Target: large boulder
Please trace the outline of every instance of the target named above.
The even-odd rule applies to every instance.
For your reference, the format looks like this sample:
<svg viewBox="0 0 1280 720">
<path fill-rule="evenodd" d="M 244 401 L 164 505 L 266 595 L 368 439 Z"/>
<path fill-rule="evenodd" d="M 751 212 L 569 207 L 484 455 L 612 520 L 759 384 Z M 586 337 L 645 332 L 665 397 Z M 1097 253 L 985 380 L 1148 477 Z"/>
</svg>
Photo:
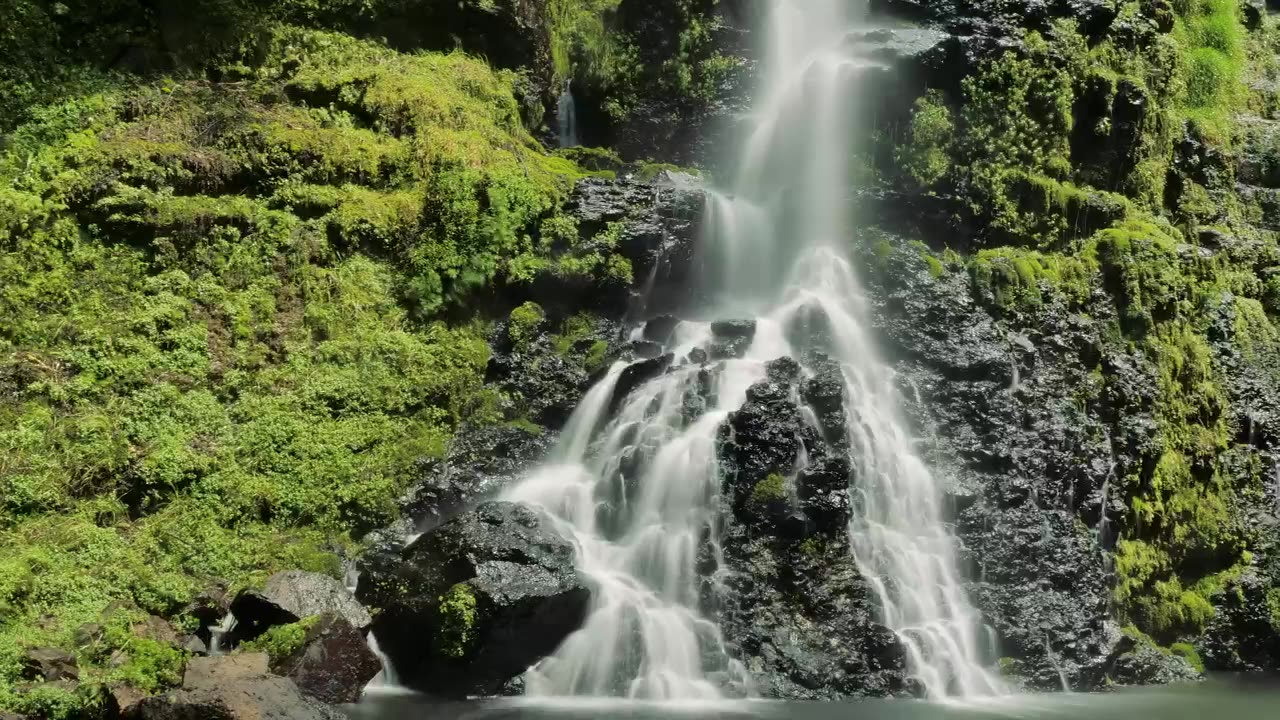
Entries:
<svg viewBox="0 0 1280 720">
<path fill-rule="evenodd" d="M 124 717 L 128 720 L 305 720 L 343 720 L 343 715 L 321 703 L 305 697 L 291 680 L 268 674 L 268 660 L 266 654 L 245 654 L 210 658 L 194 658 L 188 665 L 181 689 L 140 700 L 130 707 Z"/>
<path fill-rule="evenodd" d="M 380 660 L 370 649 L 364 635 L 341 615 L 328 612 L 311 620 L 304 639 L 298 648 L 285 657 L 274 659 L 271 668 L 274 673 L 291 679 L 303 693 L 329 704 L 355 703 L 360 697 L 364 688 L 382 668 Z"/>
<path fill-rule="evenodd" d="M 402 683 L 419 690 L 451 697 L 498 694 L 508 682 L 554 650 L 583 621 L 590 594 L 574 567 L 574 547 L 553 530 L 543 515 L 522 505 L 494 502 L 485 504 L 422 536 L 398 553 L 375 554 L 366 558 L 358 590 L 359 599 L 377 611 L 373 629 Z"/>
<path fill-rule="evenodd" d="M 368 611 L 357 602 L 351 592 L 339 581 L 327 575 L 296 570 L 278 573 L 270 577 L 261 590 L 246 590 L 240 593 L 232 604 L 231 609 L 237 620 L 233 636 L 235 642 L 254 639 L 273 626 L 295 623 L 303 619 L 331 612 L 343 616 L 353 627 L 365 628 L 372 622 Z"/>
</svg>

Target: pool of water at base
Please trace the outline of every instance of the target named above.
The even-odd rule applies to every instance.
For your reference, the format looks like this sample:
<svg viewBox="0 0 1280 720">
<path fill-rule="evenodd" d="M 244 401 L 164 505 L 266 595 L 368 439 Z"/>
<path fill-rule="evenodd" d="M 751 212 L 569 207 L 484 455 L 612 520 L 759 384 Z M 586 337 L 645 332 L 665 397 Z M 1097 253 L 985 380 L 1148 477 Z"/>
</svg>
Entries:
<svg viewBox="0 0 1280 720">
<path fill-rule="evenodd" d="M 630 720 L 1019 720 L 1023 719 L 1154 720 L 1280 720 L 1280 677 L 1220 676 L 1195 684 L 1123 689 L 1097 694 L 1029 694 L 972 702 L 933 703 L 905 700 L 868 700 L 841 702 L 728 701 L 721 703 L 642 703 L 603 699 L 574 699 L 551 701 L 516 699 L 443 703 L 412 694 L 374 693 L 357 705 L 343 708 L 353 720 L 600 720 L 616 718 Z"/>
</svg>

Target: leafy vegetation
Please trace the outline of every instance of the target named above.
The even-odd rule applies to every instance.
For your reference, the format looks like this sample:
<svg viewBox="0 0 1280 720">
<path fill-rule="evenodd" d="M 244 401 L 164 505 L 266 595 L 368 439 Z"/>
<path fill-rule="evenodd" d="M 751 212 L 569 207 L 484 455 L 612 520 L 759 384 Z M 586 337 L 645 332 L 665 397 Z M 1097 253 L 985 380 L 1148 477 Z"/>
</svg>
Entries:
<svg viewBox="0 0 1280 720">
<path fill-rule="evenodd" d="M 274 665 L 288 658 L 303 646 L 311 629 L 318 623 L 322 616 L 313 616 L 294 623 L 272 627 L 257 639 L 242 643 L 238 650 L 242 652 L 264 652 L 268 654 L 270 663 Z"/>
<path fill-rule="evenodd" d="M 455 584 L 444 596 L 439 598 L 440 635 L 438 639 L 441 653 L 451 657 L 460 658 L 466 655 L 475 637 L 476 609 L 477 601 L 471 586 L 465 583 Z"/>
<path fill-rule="evenodd" d="M 268 24 L 238 52 L 217 56 L 217 83 L 191 74 L 149 81 L 85 71 L 89 81 L 52 104 L 27 107 L 0 160 L 0 497 L 0 709 L 61 718 L 97 708 L 94 688 L 124 683 L 151 692 L 177 682 L 184 657 L 162 642 L 108 635 L 126 649 L 124 665 L 101 647 L 76 648 L 74 633 L 113 603 L 177 621 L 192 596 L 216 578 L 242 588 L 286 567 L 333 573 L 364 533 L 394 519 L 397 499 L 420 458 L 438 456 L 459 424 L 503 421 L 496 390 L 484 386 L 487 323 L 461 311 L 471 293 L 556 272 L 630 278 L 607 237 L 582 242 L 558 208 L 582 170 L 570 160 L 544 153 L 524 128 L 514 95 L 517 77 L 462 54 L 401 54 L 349 36 Z M 39 645 L 75 649 L 85 690 L 77 695 L 21 683 L 21 653 Z M 301 628 L 293 625 L 262 641 L 277 655 Z"/>
</svg>

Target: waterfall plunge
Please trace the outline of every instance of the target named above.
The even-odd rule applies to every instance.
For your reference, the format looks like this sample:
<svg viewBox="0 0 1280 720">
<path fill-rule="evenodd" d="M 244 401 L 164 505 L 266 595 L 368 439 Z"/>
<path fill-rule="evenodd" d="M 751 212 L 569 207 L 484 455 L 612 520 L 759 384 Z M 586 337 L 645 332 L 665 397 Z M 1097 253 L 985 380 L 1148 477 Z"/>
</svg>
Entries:
<svg viewBox="0 0 1280 720">
<path fill-rule="evenodd" d="M 612 396 L 627 365 L 620 363 L 583 399 L 548 464 L 509 493 L 507 498 L 543 508 L 576 547 L 579 568 L 595 587 L 587 623 L 526 677 L 527 691 L 534 696 L 613 695 L 649 699 L 705 699 L 750 694 L 748 673 L 725 652 L 716 622 L 699 611 L 706 584 L 715 592 L 715 573 L 706 579 L 707 552 L 717 566 L 721 476 L 716 455 L 717 432 L 729 415 L 744 404 L 748 387 L 764 377 L 766 362 L 796 352 L 788 338 L 816 317 L 825 320 L 827 353 L 842 364 L 854 473 L 850 479 L 855 511 L 849 530 L 855 561 L 878 595 L 882 621 L 901 637 L 912 671 L 932 698 L 999 694 L 1001 685 L 979 664 L 976 635 L 981 620 L 966 598 L 956 573 L 954 544 L 943 523 L 938 489 L 900 420 L 891 371 L 880 362 L 868 331 L 857 276 L 844 251 L 852 233 L 846 198 L 858 74 L 874 64 L 853 54 L 845 38 L 855 25 L 844 0 L 771 0 L 764 72 L 750 131 L 739 153 L 739 170 L 731 193 L 712 195 L 708 206 L 704 288 L 715 300 L 702 314 L 712 318 L 756 318 L 756 336 L 743 358 L 720 361 L 706 369 L 683 358 L 712 339 L 708 322 L 681 322 L 666 349 L 677 359 L 672 369 L 617 400 Z M 690 411 L 688 397 L 711 397 L 706 406 Z"/>
</svg>

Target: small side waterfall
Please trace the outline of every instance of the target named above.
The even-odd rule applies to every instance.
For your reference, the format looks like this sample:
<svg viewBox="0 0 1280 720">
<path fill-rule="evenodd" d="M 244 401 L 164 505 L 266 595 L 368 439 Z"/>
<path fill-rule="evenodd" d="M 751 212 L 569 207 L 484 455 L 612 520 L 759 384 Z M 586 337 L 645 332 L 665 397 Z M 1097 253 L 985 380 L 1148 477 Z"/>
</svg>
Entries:
<svg viewBox="0 0 1280 720">
<path fill-rule="evenodd" d="M 575 147 L 580 144 L 580 138 L 578 125 L 576 101 L 571 89 L 571 80 L 566 80 L 564 88 L 557 101 L 557 119 L 559 139 L 559 147 L 564 148 Z"/>
<path fill-rule="evenodd" d="M 696 311 L 701 320 L 681 322 L 663 349 L 672 358 L 665 371 L 621 396 L 619 388 L 630 367 L 620 362 L 583 398 L 547 465 L 509 492 L 506 499 L 541 507 L 576 546 L 579 570 L 593 583 L 593 605 L 584 626 L 526 676 L 527 693 L 538 696 L 589 695 L 657 699 L 708 699 L 751 694 L 749 673 L 726 652 L 718 625 L 700 610 L 721 566 L 719 430 L 765 373 L 766 362 L 789 355 L 802 363 L 814 347 L 841 364 L 852 470 L 849 480 L 854 509 L 849 531 L 854 560 L 879 600 L 882 622 L 899 636 L 913 673 L 931 698 L 1000 694 L 1002 686 L 979 662 L 980 614 L 969 604 L 956 570 L 955 544 L 944 523 L 940 492 L 901 419 L 893 373 L 878 357 L 857 275 L 847 250 L 855 229 L 846 204 L 859 77 L 877 61 L 858 56 L 847 35 L 858 26 L 846 0 L 769 0 L 767 53 L 751 131 L 741 147 L 736 180 L 728 193 L 709 193 L 703 288 L 712 301 Z M 755 335 L 743 357 L 707 362 L 714 320 L 754 319 Z M 561 142 L 572 140 L 572 96 L 561 104 Z"/>
<path fill-rule="evenodd" d="M 376 636 L 370 631 L 366 638 L 369 649 L 380 662 L 382 668 L 380 672 L 371 679 L 364 689 L 365 694 L 376 693 L 398 692 L 402 690 L 399 681 L 389 657 L 380 649 Z"/>
</svg>

